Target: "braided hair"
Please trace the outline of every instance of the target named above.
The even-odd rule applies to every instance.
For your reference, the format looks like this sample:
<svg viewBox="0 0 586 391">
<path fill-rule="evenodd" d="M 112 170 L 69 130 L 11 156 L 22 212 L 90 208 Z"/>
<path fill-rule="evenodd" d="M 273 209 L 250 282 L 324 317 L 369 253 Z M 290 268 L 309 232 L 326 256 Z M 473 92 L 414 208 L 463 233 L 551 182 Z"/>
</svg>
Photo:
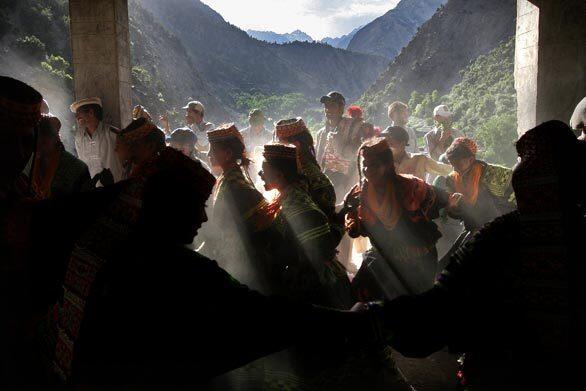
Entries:
<svg viewBox="0 0 586 391">
<path fill-rule="evenodd" d="M 396 173 L 395 171 L 393 154 L 390 148 L 383 153 L 381 153 L 379 158 L 383 163 L 391 168 L 392 176 L 394 177 Z M 359 183 L 362 183 L 363 178 L 362 177 L 362 168 L 361 159 L 362 151 L 370 145 L 370 139 L 362 144 L 358 150 L 357 155 L 357 165 L 359 176 Z"/>
<path fill-rule="evenodd" d="M 250 175 L 249 170 L 252 160 L 248 158 L 245 146 L 243 142 L 239 138 L 231 137 L 224 140 L 213 142 L 221 149 L 226 149 L 232 152 L 232 156 L 234 160 L 242 169 L 247 179 L 248 179 L 252 182 Z"/>
<path fill-rule="evenodd" d="M 309 152 L 310 159 L 317 165 L 319 165 L 317 161 L 314 143 L 313 137 L 309 131 L 304 131 L 300 133 L 283 139 L 283 142 L 291 143 L 298 142 L 300 145 L 300 152 L 305 151 Z"/>
</svg>

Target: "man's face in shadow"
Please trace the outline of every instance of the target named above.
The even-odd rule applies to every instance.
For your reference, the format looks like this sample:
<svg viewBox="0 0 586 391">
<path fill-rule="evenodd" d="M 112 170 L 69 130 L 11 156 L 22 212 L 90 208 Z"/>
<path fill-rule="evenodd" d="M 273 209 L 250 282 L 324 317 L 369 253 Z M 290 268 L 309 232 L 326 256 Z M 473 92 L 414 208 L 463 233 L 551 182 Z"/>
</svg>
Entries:
<svg viewBox="0 0 586 391">
<path fill-rule="evenodd" d="M 326 102 L 324 105 L 324 112 L 327 120 L 330 121 L 334 121 L 338 119 L 342 118 L 344 111 L 344 105 L 340 104 L 336 102 L 330 101 L 331 102 Z"/>
<path fill-rule="evenodd" d="M 18 125 L 5 122 L 0 129 L 0 185 L 5 185 L 10 183 L 15 180 L 25 167 L 33 152 L 34 148 L 34 127 Z"/>
<path fill-rule="evenodd" d="M 143 205 L 143 228 L 152 232 L 160 232 L 163 239 L 173 243 L 186 244 L 191 244 L 201 227 L 208 219 L 205 209 L 205 201 L 199 193 L 190 186 L 186 186 L 184 182 L 173 177 L 173 173 L 164 173 L 150 179 L 146 184 Z"/>
</svg>

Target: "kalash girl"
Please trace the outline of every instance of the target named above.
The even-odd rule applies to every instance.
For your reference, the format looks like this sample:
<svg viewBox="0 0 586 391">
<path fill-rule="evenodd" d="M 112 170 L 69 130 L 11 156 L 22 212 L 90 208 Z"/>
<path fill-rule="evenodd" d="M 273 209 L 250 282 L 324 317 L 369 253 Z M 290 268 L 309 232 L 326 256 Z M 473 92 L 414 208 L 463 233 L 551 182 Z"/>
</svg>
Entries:
<svg viewBox="0 0 586 391">
<path fill-rule="evenodd" d="M 335 247 L 327 217 L 313 201 L 307 192 L 295 147 L 281 144 L 264 145 L 262 170 L 259 175 L 264 182 L 266 191 L 274 190 L 278 192 L 277 198 L 269 204 L 269 212 L 273 218 L 273 226 L 281 238 L 273 243 L 279 251 L 269 259 L 273 268 L 271 293 L 283 295 L 289 298 L 341 309 L 349 309 L 352 301 L 348 279 L 342 266 L 337 262 Z M 261 359 L 218 378 L 216 389 L 279 389 L 341 391 L 362 389 L 375 390 L 409 390 L 408 386 L 395 370 L 387 347 L 376 344 L 366 347 L 352 346 L 328 333 L 316 334 L 316 342 L 301 341 L 294 347 Z M 276 328 L 283 327 L 275 323 Z"/>
<path fill-rule="evenodd" d="M 208 233 L 211 243 L 211 250 L 216 259 L 232 260 L 231 263 L 220 265 L 242 282 L 259 290 L 264 290 L 261 273 L 258 268 L 265 263 L 260 259 L 265 256 L 263 250 L 266 246 L 265 233 L 270 224 L 266 212 L 267 203 L 262 195 L 254 186 L 248 173 L 248 167 L 251 162 L 246 155 L 246 150 L 242 136 L 234 124 L 226 124 L 206 133 L 210 144 L 209 157 L 212 168 L 221 172 L 213 196 L 213 210 L 211 214 L 211 221 L 215 229 L 212 233 Z"/>
<path fill-rule="evenodd" d="M 317 162 L 313 138 L 301 117 L 279 120 L 275 125 L 275 134 L 279 142 L 294 145 L 297 150 L 297 154 L 301 169 L 303 174 L 307 180 L 309 194 L 312 200 L 322 211 L 327 216 L 336 244 L 340 241 L 344 233 L 343 228 L 343 221 L 339 221 L 335 211 L 336 199 L 336 195 L 333 184 L 330 180 L 323 172 Z"/>
<path fill-rule="evenodd" d="M 391 299 L 401 294 L 422 292 L 432 287 L 437 266 L 436 242 L 442 236 L 433 220 L 439 216 L 439 209 L 455 207 L 461 197 L 460 193 L 451 195 L 440 189 L 436 188 L 413 176 L 397 174 L 394 167 L 392 150 L 385 138 L 375 138 L 365 142 L 358 151 L 358 167 L 361 181 L 350 191 L 345 200 L 346 220 L 346 229 L 351 237 L 368 236 L 374 248 L 367 252 L 361 267 L 352 283 L 354 291 L 361 301 L 374 300 L 385 298 Z"/>
</svg>

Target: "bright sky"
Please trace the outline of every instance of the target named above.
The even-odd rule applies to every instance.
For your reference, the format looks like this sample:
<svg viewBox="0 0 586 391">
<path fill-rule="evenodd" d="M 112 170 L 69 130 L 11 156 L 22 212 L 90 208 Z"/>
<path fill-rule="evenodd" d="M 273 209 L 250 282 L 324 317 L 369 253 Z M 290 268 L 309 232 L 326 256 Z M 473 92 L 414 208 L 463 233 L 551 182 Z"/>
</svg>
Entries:
<svg viewBox="0 0 586 391">
<path fill-rule="evenodd" d="M 355 28 L 371 21 L 394 7 L 400 0 L 260 0 L 201 0 L 222 15 L 224 19 L 244 30 L 248 29 L 272 31 L 279 33 L 287 33 L 298 29 L 317 39 L 328 37 L 337 37 L 348 33 Z"/>
</svg>

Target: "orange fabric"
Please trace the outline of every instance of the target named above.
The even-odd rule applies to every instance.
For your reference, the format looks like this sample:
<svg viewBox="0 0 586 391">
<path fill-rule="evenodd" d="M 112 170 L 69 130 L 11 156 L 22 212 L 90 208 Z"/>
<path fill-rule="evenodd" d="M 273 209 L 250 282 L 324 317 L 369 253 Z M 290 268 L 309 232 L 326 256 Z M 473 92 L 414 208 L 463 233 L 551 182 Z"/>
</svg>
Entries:
<svg viewBox="0 0 586 391">
<path fill-rule="evenodd" d="M 359 216 L 361 221 L 371 224 L 375 223 L 375 217 L 380 221 L 386 229 L 393 230 L 400 218 L 403 210 L 414 212 L 420 208 L 427 194 L 428 185 L 420 179 L 411 175 L 396 175 L 395 186 L 400 187 L 401 200 L 398 199 L 396 190 L 393 185 L 393 182 L 388 182 L 382 201 L 378 202 L 375 192 L 367 182 L 362 204 L 359 208 Z"/>
<path fill-rule="evenodd" d="M 393 230 L 400 218 L 402 209 L 398 202 L 395 190 L 391 182 L 388 182 L 383 196 L 380 203 L 376 192 L 373 186 L 367 184 L 366 189 L 366 194 L 365 194 L 368 207 L 362 210 L 365 211 L 370 211 L 375 215 L 365 214 L 366 221 L 371 221 L 374 216 L 381 222 L 386 229 Z"/>
<path fill-rule="evenodd" d="M 478 197 L 480 180 L 482 173 L 482 166 L 480 163 L 476 162 L 472 168 L 463 176 L 454 171 L 451 176 L 454 182 L 455 188 L 455 192 L 463 194 L 463 200 L 470 205 L 475 205 Z"/>
<path fill-rule="evenodd" d="M 419 209 L 426 196 L 428 187 L 428 185 L 422 180 L 416 176 L 404 174 L 406 175 L 397 175 L 397 183 L 402 190 L 402 203 L 404 208 L 409 211 L 414 211 Z"/>
<path fill-rule="evenodd" d="M 265 208 L 262 213 L 264 214 L 269 221 L 273 221 L 281 210 L 282 209 L 281 200 L 281 193 L 279 192 L 275 198 L 269 202 Z"/>
<path fill-rule="evenodd" d="M 282 208 L 279 200 L 275 200 L 270 203 L 265 203 L 255 214 L 254 221 L 254 225 L 257 232 L 262 231 L 268 228 L 272 225 Z"/>
</svg>

